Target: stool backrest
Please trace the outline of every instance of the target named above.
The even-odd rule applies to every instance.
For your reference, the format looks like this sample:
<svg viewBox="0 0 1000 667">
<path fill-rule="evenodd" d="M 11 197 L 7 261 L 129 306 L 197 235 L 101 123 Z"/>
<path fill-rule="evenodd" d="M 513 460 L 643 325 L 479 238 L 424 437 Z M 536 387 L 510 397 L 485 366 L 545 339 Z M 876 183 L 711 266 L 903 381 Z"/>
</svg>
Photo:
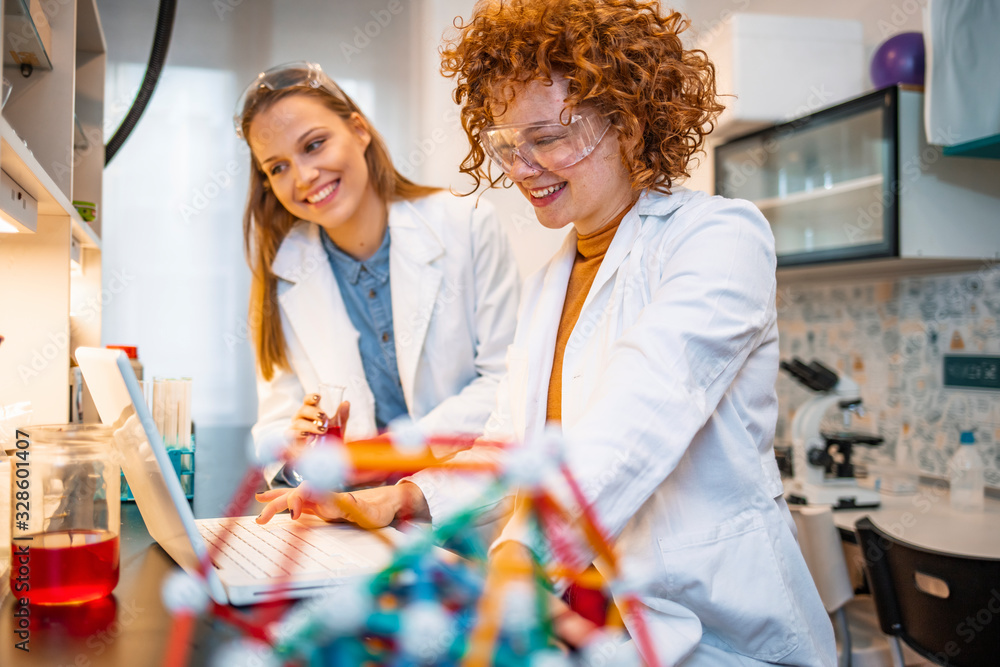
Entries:
<svg viewBox="0 0 1000 667">
<path fill-rule="evenodd" d="M 790 505 L 790 510 L 798 531 L 797 537 L 804 559 L 816 585 L 826 611 L 831 614 L 840 608 L 854 596 L 843 548 L 840 534 L 834 522 L 831 506 Z"/>
<path fill-rule="evenodd" d="M 917 652 L 937 664 L 958 667 L 995 667 L 1000 664 L 1000 560 L 962 556 L 927 550 L 905 542 L 880 529 L 866 516 L 855 524 L 882 632 L 897 636 Z"/>
</svg>

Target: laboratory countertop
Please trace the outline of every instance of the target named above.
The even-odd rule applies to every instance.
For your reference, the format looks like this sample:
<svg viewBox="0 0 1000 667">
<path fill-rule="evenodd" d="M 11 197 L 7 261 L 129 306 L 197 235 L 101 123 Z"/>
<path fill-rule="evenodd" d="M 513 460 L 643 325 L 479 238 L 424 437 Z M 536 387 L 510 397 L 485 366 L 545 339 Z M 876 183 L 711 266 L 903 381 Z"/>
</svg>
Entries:
<svg viewBox="0 0 1000 667">
<path fill-rule="evenodd" d="M 985 558 L 1000 559 L 1000 499 L 988 495 L 982 512 L 962 512 L 951 509 L 948 487 L 942 483 L 920 483 L 916 493 L 904 495 L 881 494 L 881 506 L 875 509 L 843 510 L 833 512 L 835 525 L 852 540 L 856 521 L 868 515 L 877 526 L 900 539 L 920 547 L 941 552 Z"/>
<path fill-rule="evenodd" d="M 163 665 L 170 639 L 171 619 L 161 600 L 162 581 L 177 568 L 170 557 L 151 539 L 134 503 L 123 503 L 119 584 L 111 597 L 87 605 L 62 607 L 29 607 L 28 653 L 15 648 L 20 639 L 15 633 L 18 608 L 9 594 L 0 606 L 0 664 L 4 667 L 140 667 Z M 985 511 L 969 515 L 951 510 L 946 486 L 922 483 L 916 494 L 896 496 L 883 494 L 881 507 L 875 510 L 851 510 L 834 512 L 834 520 L 846 540 L 852 537 L 855 522 L 867 515 L 882 528 L 920 546 L 941 551 L 983 557 L 1000 558 L 1000 499 L 987 497 Z M 245 458 L 247 430 L 236 429 L 209 435 L 200 433 L 196 464 L 194 513 L 198 517 L 220 516 L 247 465 Z M 199 667 L 210 663 L 212 648 L 235 634 L 230 626 L 214 619 L 201 620 L 194 631 L 190 665 Z M 214 442 L 212 448 L 200 444 Z M 256 505 L 246 513 L 256 512 Z"/>
<path fill-rule="evenodd" d="M 15 667 L 57 667 L 150 666 L 162 664 L 170 626 L 170 618 L 161 601 L 160 587 L 165 576 L 177 566 L 153 541 L 146 530 L 134 503 L 123 503 L 119 582 L 112 596 L 84 605 L 18 607 L 11 595 L 7 597 L 0 611 L 0 665 Z M 27 609 L 29 622 L 26 652 L 16 647 L 24 638 L 15 634 L 18 618 L 14 615 L 22 612 Z"/>
<path fill-rule="evenodd" d="M 122 503 L 122 521 L 119 582 L 112 595 L 96 602 L 77 606 L 29 606 L 28 653 L 15 647 L 21 640 L 15 633 L 19 608 L 8 594 L 0 607 L 0 667 L 154 667 L 163 665 L 171 631 L 171 617 L 162 604 L 161 589 L 164 579 L 178 568 L 172 560 L 151 538 L 134 503 Z M 197 517 L 220 516 L 246 466 L 248 428 L 221 428 L 213 432 L 209 429 L 199 429 L 199 445 L 196 451 L 195 499 L 192 506 Z M 208 664 L 212 648 L 234 632 L 219 621 L 204 620 L 195 628 L 190 665 L 196 667 Z M 258 511 L 256 504 L 245 513 Z M 8 586 L 5 578 L 0 584 Z"/>
</svg>

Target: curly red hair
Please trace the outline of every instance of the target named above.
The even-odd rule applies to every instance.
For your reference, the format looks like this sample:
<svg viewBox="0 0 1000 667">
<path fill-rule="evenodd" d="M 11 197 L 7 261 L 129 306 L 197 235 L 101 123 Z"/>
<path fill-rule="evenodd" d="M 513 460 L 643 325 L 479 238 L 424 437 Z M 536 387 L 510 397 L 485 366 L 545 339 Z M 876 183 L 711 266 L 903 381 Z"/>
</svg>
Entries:
<svg viewBox="0 0 1000 667">
<path fill-rule="evenodd" d="M 702 50 L 685 50 L 679 36 L 690 24 L 679 12 L 662 15 L 659 2 L 632 0 L 482 0 L 467 23 L 455 20 L 459 35 L 442 49 L 442 73 L 457 80 L 454 98 L 461 107 L 462 123 L 471 147 L 460 168 L 475 179 L 477 189 L 484 179 L 494 186 L 504 177 L 491 178 L 485 154 L 476 136 L 503 111 L 502 107 L 519 85 L 536 80 L 549 81 L 563 74 L 568 82 L 567 108 L 591 104 L 605 114 L 619 134 L 622 160 L 634 189 L 650 189 L 667 193 L 676 180 L 689 176 L 688 163 L 700 149 L 724 106 L 717 101 L 714 66 Z"/>
</svg>

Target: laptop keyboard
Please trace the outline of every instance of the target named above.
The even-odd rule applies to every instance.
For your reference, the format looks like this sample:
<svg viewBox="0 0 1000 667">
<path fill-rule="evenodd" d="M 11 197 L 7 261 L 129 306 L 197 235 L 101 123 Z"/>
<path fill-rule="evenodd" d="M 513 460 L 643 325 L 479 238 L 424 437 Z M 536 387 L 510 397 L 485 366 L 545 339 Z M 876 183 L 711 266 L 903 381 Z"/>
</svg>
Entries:
<svg viewBox="0 0 1000 667">
<path fill-rule="evenodd" d="M 268 579 L 299 575 L 328 575 L 337 577 L 372 569 L 375 563 L 345 546 L 342 541 L 320 529 L 311 529 L 291 520 L 288 515 L 278 514 L 266 525 L 257 524 L 252 517 L 203 520 L 198 521 L 199 531 L 214 551 L 212 558 L 213 564 L 220 569 L 236 568 L 256 579 Z"/>
</svg>

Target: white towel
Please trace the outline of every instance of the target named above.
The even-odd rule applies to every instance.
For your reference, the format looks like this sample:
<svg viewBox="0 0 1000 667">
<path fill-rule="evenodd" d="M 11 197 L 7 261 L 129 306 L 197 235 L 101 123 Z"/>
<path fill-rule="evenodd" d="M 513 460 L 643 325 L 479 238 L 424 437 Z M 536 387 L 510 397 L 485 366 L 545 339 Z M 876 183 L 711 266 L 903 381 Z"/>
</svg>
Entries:
<svg viewBox="0 0 1000 667">
<path fill-rule="evenodd" d="M 1000 3 L 995 0 L 930 0 L 924 10 L 924 32 L 926 55 L 925 123 L 928 143 L 942 145 L 960 144 L 1000 133 L 1000 59 Z"/>
</svg>

